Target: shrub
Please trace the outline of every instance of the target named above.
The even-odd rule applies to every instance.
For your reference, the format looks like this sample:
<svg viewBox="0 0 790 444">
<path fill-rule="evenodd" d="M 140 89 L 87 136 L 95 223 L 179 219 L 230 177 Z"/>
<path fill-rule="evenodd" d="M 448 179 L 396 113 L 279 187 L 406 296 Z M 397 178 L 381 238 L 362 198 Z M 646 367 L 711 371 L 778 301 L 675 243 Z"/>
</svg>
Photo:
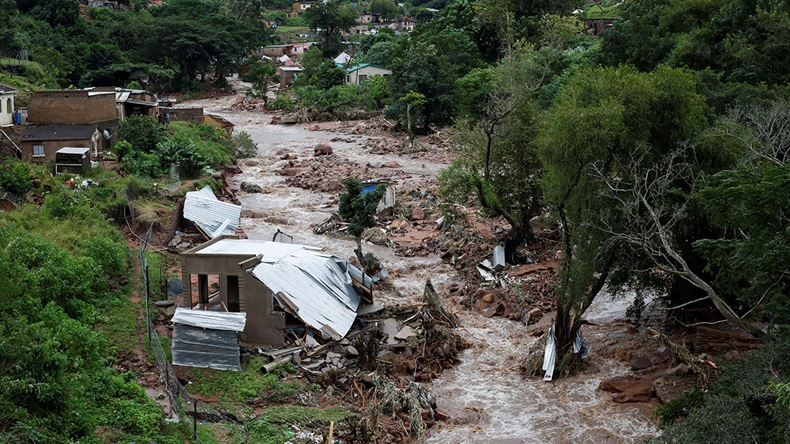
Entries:
<svg viewBox="0 0 790 444">
<path fill-rule="evenodd" d="M 255 157 L 258 153 L 258 146 L 247 132 L 241 131 L 241 132 L 233 134 L 231 139 L 232 149 L 232 154 L 238 159 Z"/>
<path fill-rule="evenodd" d="M 272 110 L 280 110 L 288 112 L 292 111 L 294 108 L 294 104 L 292 100 L 288 97 L 284 95 L 280 95 L 273 100 L 268 102 L 268 108 Z"/>
<path fill-rule="evenodd" d="M 9 158 L 0 163 L 0 187 L 7 191 L 21 196 L 27 193 L 32 187 L 32 180 L 33 174 L 32 167 L 29 163 Z"/>
<path fill-rule="evenodd" d="M 133 150 L 140 151 L 147 153 L 154 152 L 158 143 L 166 139 L 166 131 L 164 127 L 158 124 L 152 118 L 142 115 L 134 115 L 128 117 L 121 123 L 118 134 L 119 139 L 127 142 L 131 144 Z M 119 153 L 119 160 L 122 158 Z"/>
<path fill-rule="evenodd" d="M 156 152 L 160 160 L 160 164 L 163 169 L 168 169 L 175 164 L 179 173 L 179 177 L 184 178 L 192 178 L 197 177 L 202 169 L 206 164 L 204 160 L 198 153 L 195 144 L 185 139 L 177 137 L 172 137 L 171 139 L 161 142 L 157 145 Z"/>
<path fill-rule="evenodd" d="M 161 162 L 160 157 L 153 153 L 133 152 L 125 158 L 124 164 L 127 172 L 132 175 L 151 178 L 158 177 L 162 172 L 160 166 Z"/>
</svg>

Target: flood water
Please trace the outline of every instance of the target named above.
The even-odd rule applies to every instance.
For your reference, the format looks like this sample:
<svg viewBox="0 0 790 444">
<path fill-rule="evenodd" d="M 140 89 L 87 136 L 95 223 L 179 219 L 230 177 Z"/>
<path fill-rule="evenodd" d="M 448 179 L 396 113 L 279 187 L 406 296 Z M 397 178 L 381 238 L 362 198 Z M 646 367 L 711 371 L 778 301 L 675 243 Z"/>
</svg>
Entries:
<svg viewBox="0 0 790 444">
<path fill-rule="evenodd" d="M 623 317 L 628 302 L 598 298 L 585 317 L 597 325 L 585 327 L 584 334 L 591 348 L 586 371 L 575 377 L 547 383 L 539 379 L 523 379 L 516 368 L 535 338 L 526 335 L 526 327 L 522 324 L 498 318 L 488 318 L 463 310 L 458 310 L 462 323 L 462 333 L 473 346 L 461 354 L 461 363 L 427 386 L 437 399 L 438 407 L 450 415 L 451 420 L 429 430 L 427 443 L 619 443 L 636 442 L 654 435 L 656 430 L 644 407 L 617 404 L 597 388 L 602 379 L 627 373 L 628 369 L 620 363 L 595 356 L 596 339 L 608 333 L 610 323 Z M 253 213 L 255 217 L 242 217 L 241 226 L 250 238 L 271 240 L 277 228 L 294 237 L 294 242 L 319 246 L 340 257 L 351 259 L 354 241 L 313 234 L 312 229 L 338 209 L 336 205 L 328 206 L 331 195 L 285 186 L 285 177 L 276 174 L 283 162 L 276 153 L 285 150 L 295 153 L 302 159 L 312 157 L 315 144 L 329 142 L 336 154 L 362 164 L 394 160 L 416 180 L 433 179 L 441 166 L 394 155 L 373 155 L 361 149 L 360 143 L 331 141 L 339 133 L 309 130 L 310 125 L 270 125 L 271 114 L 227 110 L 234 98 L 222 98 L 191 103 L 234 122 L 237 131 L 247 131 L 259 147 L 258 159 L 241 161 L 242 174 L 232 178 L 237 185 L 243 181 L 260 185 L 267 192 L 259 194 L 240 193 L 239 198 L 245 211 Z M 377 296 L 379 303 L 399 305 L 410 304 L 420 300 L 426 278 L 430 278 L 441 293 L 445 283 L 456 278 L 455 271 L 435 257 L 402 258 L 382 246 L 364 245 L 365 249 L 373 252 L 389 270 L 393 290 Z"/>
</svg>

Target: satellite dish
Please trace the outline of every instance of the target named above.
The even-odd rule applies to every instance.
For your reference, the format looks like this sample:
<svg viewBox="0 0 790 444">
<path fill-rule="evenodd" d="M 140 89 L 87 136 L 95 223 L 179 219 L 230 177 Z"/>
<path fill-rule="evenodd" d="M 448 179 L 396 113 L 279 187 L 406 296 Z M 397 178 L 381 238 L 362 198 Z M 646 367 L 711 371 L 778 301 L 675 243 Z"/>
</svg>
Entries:
<svg viewBox="0 0 790 444">
<path fill-rule="evenodd" d="M 103 129 L 103 135 L 106 140 L 109 140 L 111 137 L 110 133 L 105 129 L 104 131 Z"/>
</svg>

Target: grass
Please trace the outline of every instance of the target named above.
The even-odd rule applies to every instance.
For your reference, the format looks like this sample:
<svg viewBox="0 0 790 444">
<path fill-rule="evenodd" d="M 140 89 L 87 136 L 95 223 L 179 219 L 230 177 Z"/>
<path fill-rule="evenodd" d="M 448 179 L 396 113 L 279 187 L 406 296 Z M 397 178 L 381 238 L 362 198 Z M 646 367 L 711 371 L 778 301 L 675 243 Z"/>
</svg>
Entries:
<svg viewBox="0 0 790 444">
<path fill-rule="evenodd" d="M 613 1 L 611 2 L 599 2 L 602 8 L 595 4 L 589 7 L 586 12 L 586 17 L 591 19 L 596 18 L 620 18 L 620 11 L 622 4 Z"/>
<path fill-rule="evenodd" d="M 260 367 L 264 364 L 263 360 L 257 357 L 252 357 L 250 363 L 240 372 L 236 372 L 197 368 L 190 368 L 186 370 L 184 378 L 190 382 L 188 388 L 190 392 L 209 397 L 217 397 L 220 401 L 220 406 L 232 410 L 240 409 L 249 410 L 248 405 L 256 398 L 260 400 L 285 402 L 306 389 L 299 382 L 287 381 L 281 381 L 282 376 L 295 371 L 293 366 L 287 364 L 278 368 L 275 372 L 264 374 L 260 373 Z"/>
<path fill-rule="evenodd" d="M 13 58 L 3 57 L 1 58 L 0 59 L 0 65 L 18 65 L 25 66 L 34 65 L 38 65 L 38 63 L 27 60 L 21 60 Z"/>
<path fill-rule="evenodd" d="M 101 309 L 101 313 L 94 327 L 97 331 L 101 331 L 104 335 L 107 341 L 107 350 L 110 355 L 116 357 L 135 353 L 135 346 L 140 343 L 140 339 L 137 329 L 137 313 L 139 308 L 138 304 L 132 302 L 126 298 L 110 299 Z M 126 287 L 130 289 L 131 285 Z"/>
</svg>

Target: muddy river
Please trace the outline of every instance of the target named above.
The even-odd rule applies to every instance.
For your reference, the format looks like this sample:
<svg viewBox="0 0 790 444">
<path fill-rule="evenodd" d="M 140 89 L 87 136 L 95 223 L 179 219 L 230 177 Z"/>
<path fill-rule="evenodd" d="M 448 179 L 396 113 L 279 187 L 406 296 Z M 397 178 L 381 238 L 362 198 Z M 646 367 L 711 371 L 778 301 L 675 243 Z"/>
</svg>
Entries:
<svg viewBox="0 0 790 444">
<path fill-rule="evenodd" d="M 436 396 L 439 408 L 450 415 L 451 420 L 429 430 L 427 443 L 616 443 L 637 442 L 656 433 L 650 406 L 614 404 L 610 395 L 596 389 L 601 379 L 629 372 L 622 363 L 596 356 L 596 340 L 622 327 L 616 321 L 623 318 L 627 302 L 598 298 L 586 317 L 594 324 L 585 327 L 584 333 L 590 346 L 587 370 L 579 376 L 548 383 L 538 379 L 524 379 L 518 374 L 517 366 L 535 338 L 527 335 L 523 324 L 496 318 L 488 318 L 457 308 L 462 322 L 462 333 L 473 345 L 461 355 L 461 363 L 430 384 L 429 389 Z M 189 106 L 199 106 L 234 123 L 236 131 L 247 131 L 259 147 L 258 158 L 240 161 L 242 173 L 232 178 L 236 185 L 244 181 L 260 185 L 266 192 L 257 194 L 239 193 L 239 198 L 246 213 L 255 217 L 242 217 L 241 226 L 250 238 L 270 240 L 278 229 L 294 237 L 294 242 L 320 246 L 336 255 L 351 259 L 354 241 L 313 234 L 312 229 L 336 211 L 337 205 L 328 204 L 332 195 L 285 186 L 285 177 L 277 174 L 283 162 L 277 153 L 292 152 L 302 159 L 312 157 L 315 144 L 329 143 L 337 156 L 359 163 L 397 161 L 414 182 L 434 179 L 442 165 L 395 154 L 375 156 L 348 137 L 341 142 L 330 140 L 342 135 L 336 132 L 315 129 L 315 124 L 271 125 L 271 115 L 258 112 L 231 111 L 229 107 L 237 97 L 228 97 L 189 102 Z M 389 270 L 393 291 L 377 295 L 377 301 L 386 304 L 410 304 L 420 300 L 426 278 L 430 278 L 441 294 L 448 281 L 457 280 L 455 271 L 436 257 L 403 258 L 382 246 L 364 245 L 365 249 L 373 252 Z M 319 127 L 329 129 L 337 124 L 325 123 Z"/>
</svg>

